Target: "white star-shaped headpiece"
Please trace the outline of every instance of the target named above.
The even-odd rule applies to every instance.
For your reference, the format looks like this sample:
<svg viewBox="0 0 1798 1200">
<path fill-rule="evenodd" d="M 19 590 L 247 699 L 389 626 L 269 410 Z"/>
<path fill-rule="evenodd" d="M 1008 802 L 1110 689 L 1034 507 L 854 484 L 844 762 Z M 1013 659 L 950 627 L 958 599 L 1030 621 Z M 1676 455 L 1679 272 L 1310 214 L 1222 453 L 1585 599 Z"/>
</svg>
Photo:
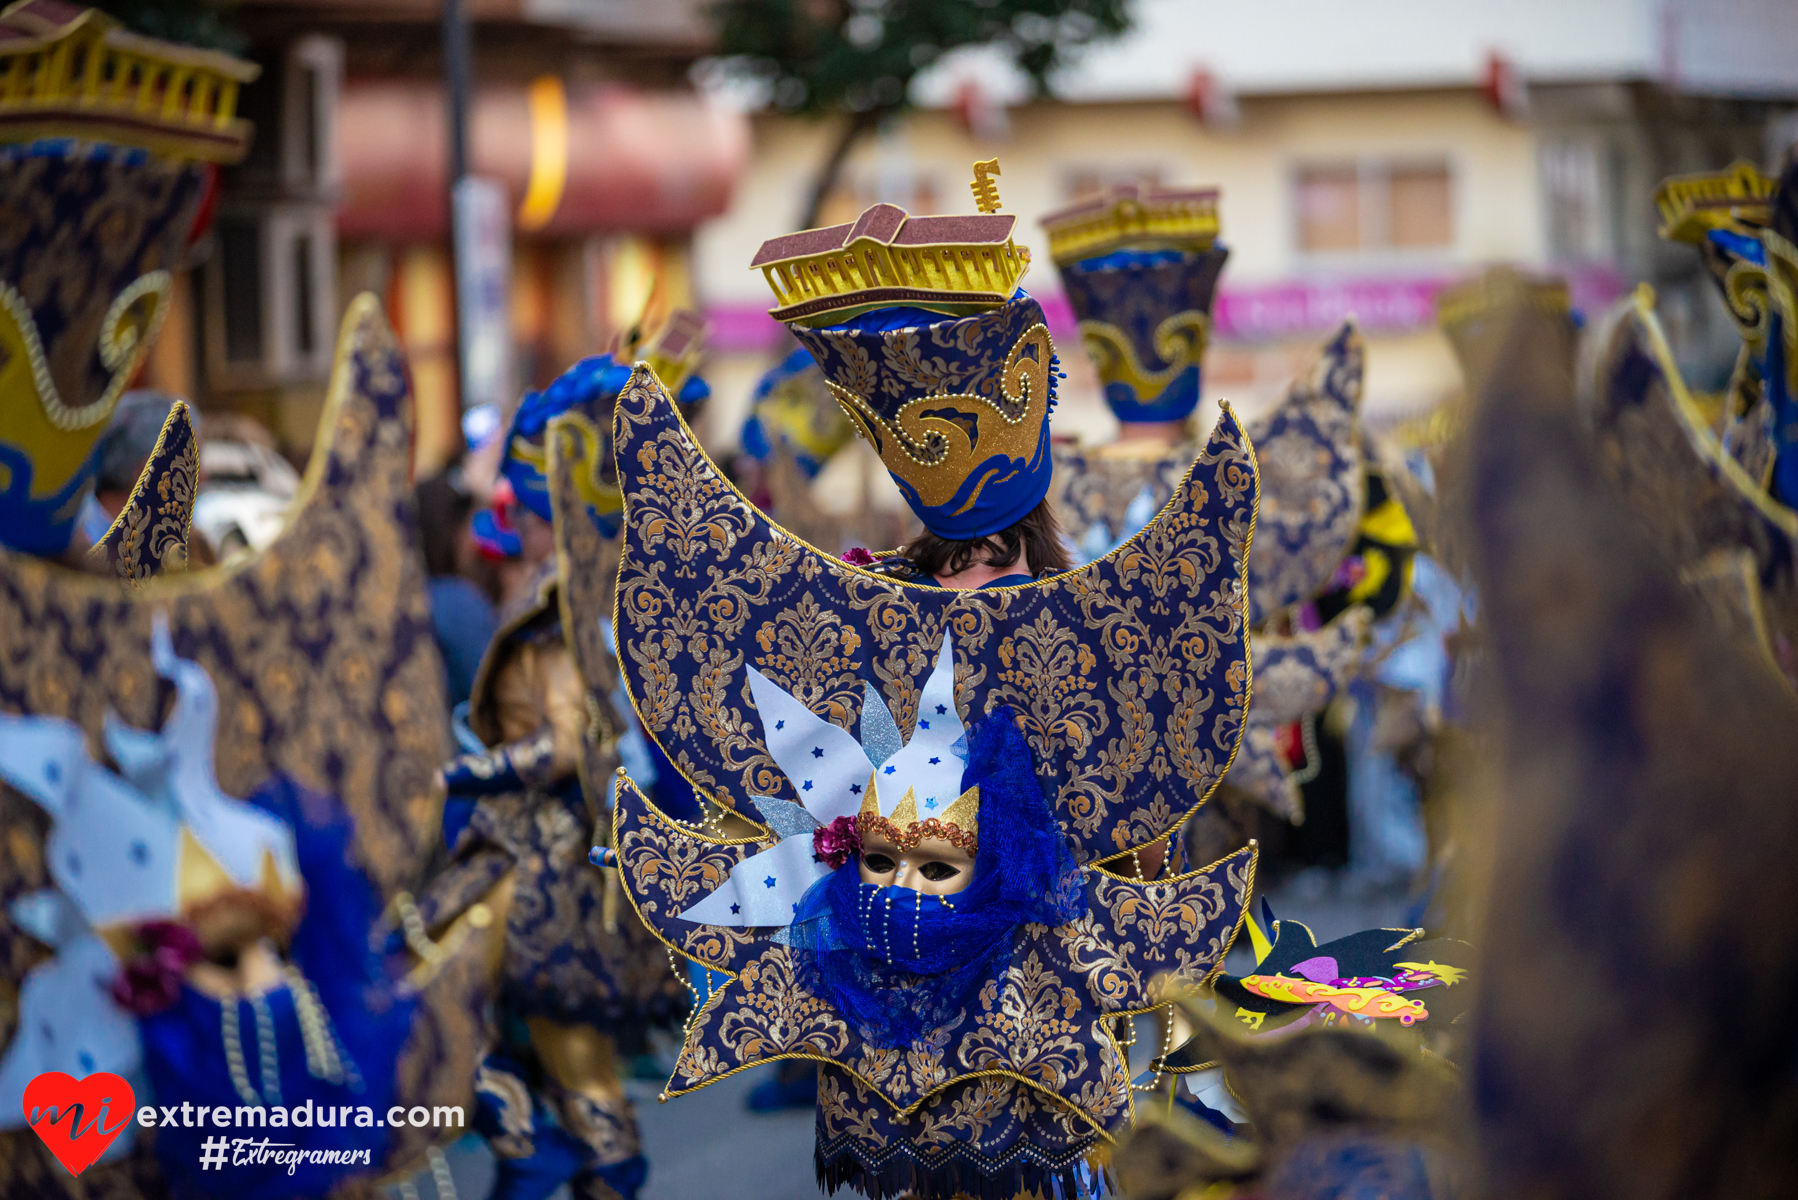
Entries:
<svg viewBox="0 0 1798 1200">
<path fill-rule="evenodd" d="M 917 724 L 910 741 L 904 743 L 890 710 L 872 683 L 864 683 L 860 738 L 814 714 L 806 704 L 751 666 L 747 672 L 768 751 L 799 794 L 800 803 L 764 796 L 751 797 L 781 842 L 737 864 L 724 884 L 680 914 L 683 919 L 707 924 L 744 927 L 783 927 L 791 924 L 804 891 L 831 869 L 813 855 L 812 831 L 841 817 L 856 817 L 872 783 L 882 815 L 891 815 L 909 790 L 914 796 L 920 818 L 944 811 L 958 798 L 968 758 L 968 737 L 955 703 L 953 641 L 946 631 L 937 661 L 919 696 Z"/>
</svg>

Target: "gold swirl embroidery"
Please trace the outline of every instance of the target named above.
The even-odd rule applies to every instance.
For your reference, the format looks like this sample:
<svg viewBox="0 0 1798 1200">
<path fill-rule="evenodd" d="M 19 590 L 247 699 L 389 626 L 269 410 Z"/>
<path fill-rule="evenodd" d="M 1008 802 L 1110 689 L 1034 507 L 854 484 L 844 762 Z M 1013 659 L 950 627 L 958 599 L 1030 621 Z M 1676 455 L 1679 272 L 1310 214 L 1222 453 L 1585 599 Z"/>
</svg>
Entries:
<svg viewBox="0 0 1798 1200">
<path fill-rule="evenodd" d="M 1026 330 L 1012 347 L 1001 370 L 997 398 L 967 393 L 930 395 L 905 403 L 890 420 L 880 415 L 866 396 L 832 381 L 829 386 L 841 407 L 880 455 L 889 470 L 912 486 L 926 506 L 937 507 L 950 502 L 981 464 L 998 455 L 1026 464 L 1036 456 L 1047 409 L 1053 348 L 1047 328 L 1039 323 Z M 973 507 L 985 485 L 1012 469 L 996 464 L 971 493 L 960 512 Z"/>
<path fill-rule="evenodd" d="M 1128 333 L 1112 323 L 1090 319 L 1079 322 L 1079 331 L 1104 383 L 1125 383 L 1143 403 L 1150 402 L 1191 366 L 1202 362 L 1208 342 L 1210 323 L 1209 314 L 1198 310 L 1186 310 L 1162 319 L 1154 332 L 1152 342 L 1155 353 L 1168 366 L 1154 371 L 1143 364 Z"/>
</svg>

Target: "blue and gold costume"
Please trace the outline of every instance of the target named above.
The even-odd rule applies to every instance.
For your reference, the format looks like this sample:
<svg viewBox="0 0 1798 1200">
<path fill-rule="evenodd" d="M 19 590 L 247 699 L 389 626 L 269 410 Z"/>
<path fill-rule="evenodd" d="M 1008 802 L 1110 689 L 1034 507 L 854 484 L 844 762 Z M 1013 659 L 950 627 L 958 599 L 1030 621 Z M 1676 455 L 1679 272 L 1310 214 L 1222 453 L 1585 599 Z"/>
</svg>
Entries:
<svg viewBox="0 0 1798 1200">
<path fill-rule="evenodd" d="M 236 94 L 261 68 L 230 56 L 135 37 L 103 13 L 44 0 L 21 0 L 0 13 L 0 72 L 29 82 L 10 85 L 0 103 L 0 207 L 13 215 L 0 242 L 0 542 L 15 550 L 56 558 L 69 550 L 81 510 L 92 494 L 96 462 L 93 448 L 158 334 L 209 192 L 216 163 L 237 161 L 248 149 L 250 125 L 234 115 Z M 106 538 L 107 571 L 144 579 L 162 564 L 183 565 L 196 467 L 184 406 L 176 407 L 164 432 L 166 458 Z M 179 104 L 148 95 L 173 61 L 193 87 Z"/>
<path fill-rule="evenodd" d="M 447 764 L 443 833 L 453 861 L 419 902 L 419 920 L 430 933 L 479 908 L 494 910 L 504 935 L 496 982 L 499 1024 L 478 1078 L 477 1127 L 499 1157 L 498 1195 L 513 1200 L 547 1197 L 566 1181 L 577 1195 L 631 1197 L 647 1178 L 634 1111 L 622 1089 L 618 1055 L 639 1053 L 649 1029 L 675 1025 L 687 1008 L 687 992 L 662 948 L 623 903 L 615 879 L 590 868 L 587 850 L 611 825 L 604 790 L 628 732 L 613 711 L 618 667 L 596 619 L 578 631 L 565 625 L 558 597 L 558 564 L 546 562 L 530 592 L 505 616 L 477 671 L 469 707 L 468 728 L 483 747 Z M 556 527 L 558 556 L 613 561 L 621 505 L 611 453 L 611 410 L 632 369 L 608 353 L 578 362 L 543 391 L 527 394 L 508 432 L 502 470 L 520 504 Z M 704 329 L 692 315 L 678 312 L 642 350 L 642 357 L 695 408 L 708 394 L 705 383 L 692 374 Z M 559 506 L 550 493 L 551 421 L 570 445 L 567 502 Z"/>
<path fill-rule="evenodd" d="M 1793 505 L 1798 466 L 1798 215 L 1798 166 L 1775 182 L 1744 163 L 1723 172 L 1667 179 L 1656 192 L 1665 237 L 1697 245 L 1723 293 L 1744 342 L 1721 404 L 1711 413 L 1685 383 L 1654 309 L 1654 295 L 1645 285 L 1621 302 L 1597 334 L 1599 362 L 1591 419 L 1607 452 L 1605 460 L 1638 510 L 1660 529 L 1672 552 L 1739 640 L 1751 646 L 1791 682 L 1798 679 L 1798 511 Z"/>
<path fill-rule="evenodd" d="M 141 1103 L 459 1105 L 471 1097 L 478 998 L 452 962 L 430 980 L 400 978 L 368 940 L 384 903 L 429 854 L 431 769 L 447 754 L 441 687 L 408 503 L 409 396 L 400 352 L 372 299 L 358 298 L 346 314 L 314 458 L 287 528 L 267 551 L 215 570 L 184 574 L 198 455 L 184 404 L 175 403 L 126 506 L 88 556 L 72 532 L 93 485 L 96 443 L 155 338 L 219 164 L 241 159 L 252 131 L 234 112 L 237 92 L 259 69 L 237 58 L 131 35 L 101 12 L 31 0 L 0 12 L 0 68 L 12 82 L 0 99 L 0 186 L 8 219 L 0 244 L 0 702 L 7 786 L 0 786 L 0 821 L 13 835 L 0 861 L 0 973 L 31 1019 L 9 1024 L 0 1069 L 7 1092 L 40 1070 L 112 1070 L 131 1078 Z M 77 1183 L 14 1118 L 0 1137 L 0 1196 L 221 1194 L 270 1197 L 320 1192 L 348 1173 L 343 1169 L 199 1174 L 197 1128 L 122 1137 Z M 440 1132 L 388 1130 L 365 1174 L 413 1168 Z M 368 1147 L 367 1130 L 315 1126 L 291 1136 L 309 1149 Z M 90 888 L 96 880 L 133 899 L 121 913 Z M 25 773 L 34 749 L 54 759 L 55 772 Z M 109 762 L 81 761 L 102 746 Z"/>
<path fill-rule="evenodd" d="M 430 799 L 431 772 L 448 753 L 441 669 L 432 645 L 424 576 L 409 519 L 408 395 L 402 357 L 372 298 L 362 297 L 347 314 L 317 449 L 289 526 L 267 549 L 239 563 L 129 587 L 11 551 L 0 551 L 0 626 L 11 638 L 0 673 L 0 711 L 29 721 L 70 722 L 97 745 L 153 746 L 106 736 L 114 714 L 137 729 L 168 734 L 151 634 L 159 613 L 166 615 L 171 654 L 211 680 L 217 736 L 202 752 L 230 804 L 258 807 L 290 829 L 308 902 L 305 921 L 267 926 L 281 956 L 281 979 L 272 986 L 196 985 L 178 970 L 166 980 L 175 1003 L 139 1020 L 146 1086 L 181 1097 L 250 1105 L 245 1088 L 266 1103 L 371 1103 L 390 1088 L 394 1103 L 455 1106 L 470 1101 L 478 1054 L 479 989 L 454 955 L 413 979 L 396 979 L 389 964 L 368 958 L 370 926 L 384 904 L 425 865 L 438 817 Z M 0 864 L 0 890 L 9 904 L 55 886 L 27 797 L 0 787 L 0 821 L 23 834 Z M 0 1161 L 0 1196 L 62 1195 L 74 1182 L 29 1133 L 9 1133 Z M 106 1186 L 121 1195 L 162 1195 L 168 1186 L 147 1144 L 120 1139 L 121 1162 L 102 1161 L 83 1175 L 79 1187 Z M 7 922 L 0 930 L 6 976 L 27 986 L 47 940 L 62 956 L 74 950 L 50 925 Z M 441 1131 L 395 1130 L 370 1166 L 376 1173 L 414 1169 Z M 136 927 L 86 983 L 122 978 L 168 931 Z M 155 1146 L 191 1173 L 198 1153 L 174 1129 Z M 232 1195 L 248 1192 L 251 1180 L 195 1177 Z M 229 888 L 218 911 L 265 906 Z M 335 1070 L 317 1032 L 329 1028 L 340 1046 Z M 279 1196 L 284 1175 L 255 1184 Z M 146 788 L 154 786 L 154 758 L 144 757 Z M 166 925 L 189 922 L 189 909 L 177 908 Z M 246 1070 L 225 1070 L 236 1051 Z"/>
<path fill-rule="evenodd" d="M 839 562 L 798 541 L 746 503 L 699 448 L 662 386 L 640 371 L 620 399 L 616 428 L 625 518 L 616 596 L 625 684 L 638 717 L 704 803 L 704 819 L 680 819 L 620 778 L 613 849 L 630 900 L 659 939 L 712 974 L 664 1097 L 674 1097 L 757 1063 L 796 1058 L 820 1063 L 817 1163 L 820 1182 L 878 1198 L 1091 1194 L 1135 1103 L 1114 1020 L 1156 1007 L 1163 972 L 1199 979 L 1219 965 L 1236 932 L 1254 875 L 1252 847 L 1200 870 L 1145 883 L 1100 865 L 1157 841 L 1207 799 L 1240 741 L 1249 683 L 1243 576 L 1257 493 L 1252 453 L 1227 410 L 1168 510 L 1129 547 L 1074 572 L 975 590 L 953 590 Z M 1016 286 L 1024 253 L 1009 241 L 1011 217 L 914 218 L 880 205 L 853 224 L 775 239 L 758 257 L 797 336 L 819 356 L 834 396 L 878 452 L 929 531 L 953 540 L 1005 531 L 1047 494 L 1055 351 L 1035 301 Z M 862 882 L 845 830 L 876 827 L 907 843 L 939 835 L 976 850 L 967 890 L 938 898 Z M 577 560 L 566 578 L 570 611 L 586 615 L 609 587 Z M 978 931 L 978 954 L 952 952 Z"/>
<path fill-rule="evenodd" d="M 1082 557 L 1091 559 L 1125 543 L 1165 506 L 1201 448 L 1188 421 L 1198 401 L 1218 279 L 1229 253 L 1218 239 L 1217 192 L 1126 185 L 1043 218 L 1056 263 L 1080 322 L 1081 335 L 1124 434 L 1105 447 L 1056 448 L 1054 504 Z M 1263 482 L 1256 533 L 1249 563 L 1250 614 L 1258 672 L 1266 683 L 1249 715 L 1243 746 L 1226 782 L 1284 820 L 1303 821 L 1304 807 L 1291 762 L 1280 744 L 1281 729 L 1308 729 L 1358 662 L 1368 629 L 1365 613 L 1323 626 L 1291 619 L 1294 612 L 1326 592 L 1354 541 L 1364 502 L 1359 421 L 1363 344 L 1353 325 L 1345 325 L 1327 343 L 1313 368 L 1295 382 L 1288 399 L 1249 428 Z"/>
</svg>

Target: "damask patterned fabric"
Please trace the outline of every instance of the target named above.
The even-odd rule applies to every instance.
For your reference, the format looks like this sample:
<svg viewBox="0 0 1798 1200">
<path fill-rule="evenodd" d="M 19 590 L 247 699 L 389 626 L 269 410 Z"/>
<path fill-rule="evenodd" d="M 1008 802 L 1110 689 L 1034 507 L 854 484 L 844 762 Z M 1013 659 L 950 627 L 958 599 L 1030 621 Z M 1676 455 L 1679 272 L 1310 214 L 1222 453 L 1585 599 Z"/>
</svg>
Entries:
<svg viewBox="0 0 1798 1200">
<path fill-rule="evenodd" d="M 1131 1117 L 1126 1063 L 1107 1019 L 1147 1010 L 1159 1001 L 1157 977 L 1168 973 L 1199 981 L 1217 967 L 1238 930 L 1252 886 L 1256 851 L 1247 848 L 1201 870 L 1149 883 L 1086 867 L 1087 915 L 1065 926 L 1025 925 L 1007 974 L 978 994 L 979 1010 L 905 1051 L 872 1046 L 800 980 L 791 948 L 761 930 L 697 924 L 675 916 L 721 883 L 736 863 L 773 844 L 774 836 L 732 843 L 666 817 L 621 778 L 616 843 L 632 902 L 655 934 L 690 958 L 731 977 L 687 1024 L 684 1047 L 664 1095 L 677 1096 L 754 1064 L 788 1057 L 834 1064 L 820 1078 L 820 1171 L 841 1173 L 863 1191 L 885 1178 L 894 1196 L 918 1184 L 910 1169 L 968 1168 L 983 1174 L 1018 1161 L 1065 1165 L 1110 1139 Z M 1012 1118 L 983 1125 L 978 1119 L 996 1111 Z"/>
<path fill-rule="evenodd" d="M 856 729 L 866 681 L 879 689 L 901 731 L 915 727 L 923 682 L 952 628 L 957 716 L 968 723 L 1009 705 L 1019 713 L 1041 780 L 1077 858 L 1090 862 L 1154 841 L 1203 801 L 1236 751 L 1248 689 L 1241 574 L 1257 491 L 1252 456 L 1228 409 L 1173 505 L 1128 548 L 1079 570 L 1028 585 L 961 592 L 893 581 L 824 557 L 769 523 L 730 487 L 676 418 L 667 394 L 640 371 L 620 399 L 616 438 L 627 511 L 617 593 L 626 686 L 645 728 L 702 794 L 747 816 L 753 795 L 800 798 L 766 749 L 744 668 L 751 665 L 838 727 Z M 691 1020 L 668 1095 L 693 1089 L 752 1063 L 794 1057 L 820 1060 L 820 1177 L 875 1195 L 1013 1195 L 1023 1186 L 1073 1187 L 1078 1160 L 1093 1155 L 1131 1115 L 1127 1068 L 1108 1021 L 1155 1005 L 1158 974 L 1204 977 L 1230 946 L 1252 883 L 1254 850 L 1243 850 L 1203 870 L 1147 884 L 1086 867 L 1089 914 L 1065 926 L 1023 925 L 1008 971 L 979 992 L 976 1010 L 905 1051 L 873 1047 L 800 981 L 791 949 L 766 929 L 701 925 L 674 916 L 717 889 L 737 864 L 776 842 L 773 831 L 735 842 L 667 817 L 621 778 L 614 834 L 627 891 L 646 924 L 675 950 L 731 977 Z M 579 561 L 569 563 L 571 597 L 593 590 Z"/>
<path fill-rule="evenodd" d="M 1598 365 L 1588 418 L 1598 439 L 1601 465 L 1675 562 L 1696 571 L 1713 552 L 1745 548 L 1754 555 L 1759 595 L 1751 598 L 1752 611 L 1735 615 L 1730 624 L 1750 634 L 1756 653 L 1774 652 L 1772 665 L 1790 680 L 1798 681 L 1798 662 L 1789 648 L 1798 645 L 1798 515 L 1775 500 L 1722 448 L 1717 438 L 1697 414 L 1646 296 L 1622 300 L 1597 333 Z"/>
<path fill-rule="evenodd" d="M 1273 814 L 1296 824 L 1304 819 L 1302 795 L 1290 775 L 1291 766 L 1278 749 L 1276 733 L 1278 727 L 1322 713 L 1359 664 L 1366 644 L 1372 613 L 1357 605 L 1318 630 L 1282 635 L 1263 632 L 1252 635 L 1256 687 L 1245 730 L 1243 746 L 1226 777 L 1230 786 L 1250 796 Z"/>
<path fill-rule="evenodd" d="M 1491 852 L 1504 884 L 1490 891 L 1471 1034 L 1486 1195 L 1566 1200 L 1615 1200 L 1676 1191 L 1716 1196 L 1798 1194 L 1798 1082 L 1789 1070 L 1798 906 L 1790 850 L 1798 840 L 1792 781 L 1798 778 L 1798 701 L 1748 653 L 1724 640 L 1666 560 L 1670 533 L 1630 512 L 1637 498 L 1605 478 L 1615 441 L 1592 448 L 1573 412 L 1577 375 L 1537 319 L 1507 338 L 1506 369 L 1485 388 L 1468 427 L 1481 630 L 1491 669 L 1480 674 L 1503 714 L 1490 760 L 1504 769 L 1490 784 L 1505 802 Z M 1556 995 L 1553 1020 L 1543 1020 L 1543 988 Z M 1696 474 L 1689 452 L 1676 488 Z"/>
<path fill-rule="evenodd" d="M 245 562 L 134 587 L 0 551 L 0 708 L 11 713 L 67 717 L 97 738 L 109 710 L 141 728 L 160 724 L 159 688 L 150 655 L 151 612 L 166 610 L 176 653 L 204 665 L 219 690 L 218 783 L 242 797 L 279 771 L 312 791 L 340 796 L 355 825 L 352 853 L 387 896 L 416 875 L 437 835 L 438 812 L 430 797 L 430 776 L 452 750 L 410 499 L 408 394 L 400 351 L 372 296 L 353 301 L 344 323 L 320 441 L 289 527 L 265 552 Z M 406 1104 L 459 1104 L 467 1099 L 478 1056 L 476 980 L 450 968 L 424 993 L 401 1066 L 399 1088 Z M 43 821 L 20 795 L 0 787 L 0 823 L 13 833 L 0 847 L 0 903 L 47 885 L 42 858 Z M 0 1148 L 0 1197 L 61 1195 L 68 1177 L 31 1135 Z M 15 984 L 41 953 L 8 919 L 0 915 L 0 972 Z M 398 1136 L 389 1163 L 403 1163 L 423 1151 L 425 1130 Z M 82 1176 L 80 1187 L 94 1189 L 98 1166 Z"/>
<path fill-rule="evenodd" d="M 0 148 L 0 316 L 0 545 L 51 557 L 67 549 L 81 501 L 89 493 L 95 465 L 90 452 L 134 371 L 147 353 L 166 309 L 171 271 L 183 265 L 186 241 L 205 191 L 208 167 L 174 162 L 124 147 L 54 139 Z"/>
<path fill-rule="evenodd" d="M 1359 422 L 1364 356 L 1363 340 L 1351 321 L 1333 336 L 1311 370 L 1295 383 L 1287 400 L 1250 430 L 1263 482 L 1263 497 L 1249 571 L 1251 623 L 1257 627 L 1271 614 L 1308 600 L 1325 588 L 1355 539 L 1363 503 Z"/>
<path fill-rule="evenodd" d="M 455 858 L 421 898 L 420 912 L 429 930 L 447 924 L 484 895 L 471 885 L 512 873 L 500 991 L 512 1013 L 523 1017 L 542 1016 L 564 1024 L 589 1024 L 636 1048 L 649 1027 L 671 1024 L 686 1010 L 688 996 L 656 940 L 616 900 L 606 903 L 607 877 L 587 862 L 605 793 L 585 791 L 576 777 L 553 780 L 552 737 L 542 733 L 479 755 L 457 756 L 444 771 L 452 805 L 473 804 L 450 848 Z M 501 627 L 483 658 L 471 702 L 471 725 L 481 738 L 498 738 L 493 699 L 498 669 L 511 645 L 560 613 L 555 568 L 550 563 L 530 594 L 503 616 Z M 617 765 L 616 753 L 596 746 L 588 752 L 603 754 L 608 774 Z M 565 638 L 566 628 L 547 636 Z"/>
<path fill-rule="evenodd" d="M 1122 445 L 1084 451 L 1065 444 L 1054 446 L 1055 473 L 1049 497 L 1062 527 L 1085 555 L 1088 546 L 1105 551 L 1129 538 L 1166 505 L 1199 452 L 1200 446 L 1191 439 L 1161 454 L 1128 454 Z"/>
<path fill-rule="evenodd" d="M 1283 404 L 1248 427 L 1262 484 L 1256 530 L 1249 566 L 1251 624 L 1258 627 L 1273 613 L 1308 600 L 1324 590 L 1354 541 L 1364 502 L 1359 421 L 1364 345 L 1353 324 L 1345 324 L 1325 346 L 1316 364 L 1295 383 Z M 1116 446 L 1096 451 L 1057 450 L 1052 499 L 1062 524 L 1077 541 L 1097 525 L 1114 544 L 1133 535 L 1132 509 L 1159 512 L 1173 495 L 1199 447 L 1189 442 L 1158 456 L 1135 456 Z"/>
<path fill-rule="evenodd" d="M 178 400 L 172 406 L 159 438 L 120 514 L 89 554 L 110 564 L 116 576 L 130 583 L 140 583 L 164 571 L 185 571 L 198 471 L 198 446 L 186 403 Z"/>
<path fill-rule="evenodd" d="M 587 863 L 594 825 L 578 788 L 549 792 L 520 792 L 482 800 L 475 808 L 460 858 L 482 858 L 487 846 L 502 850 L 514 874 L 512 901 L 507 910 L 502 994 L 511 1010 L 522 1017 L 542 1016 L 564 1024 L 588 1024 L 617 1036 L 629 1051 L 639 1046 L 647 1027 L 671 1024 L 685 1011 L 688 995 L 657 941 L 626 912 L 607 926 L 604 875 Z M 432 918 L 440 923 L 458 914 L 450 905 L 433 905 Z"/>
<path fill-rule="evenodd" d="M 1083 341 L 1099 372 L 1107 402 L 1121 421 L 1161 422 L 1184 420 L 1196 408 L 1200 398 L 1202 360 L 1210 330 L 1210 315 L 1219 276 L 1229 254 L 1225 247 L 1214 245 L 1201 251 L 1120 252 L 1062 267 L 1060 274 L 1079 322 Z"/>
<path fill-rule="evenodd" d="M 616 439 L 627 513 L 617 595 L 625 684 L 644 727 L 697 789 L 724 805 L 747 811 L 751 794 L 799 798 L 762 744 L 743 667 L 751 664 L 829 721 L 854 728 L 866 679 L 879 687 L 902 730 L 915 722 L 918 690 L 947 628 L 955 629 L 958 700 L 966 723 L 1008 704 L 1017 709 L 1062 825 L 1081 861 L 1111 856 L 1157 839 L 1203 801 L 1234 754 L 1249 693 L 1241 572 L 1253 515 L 1257 476 L 1241 429 L 1227 408 L 1178 499 L 1138 539 L 1108 558 L 1033 585 L 963 591 L 896 582 L 822 556 L 773 525 L 735 492 L 681 424 L 663 390 L 639 372 L 620 400 Z"/>
</svg>

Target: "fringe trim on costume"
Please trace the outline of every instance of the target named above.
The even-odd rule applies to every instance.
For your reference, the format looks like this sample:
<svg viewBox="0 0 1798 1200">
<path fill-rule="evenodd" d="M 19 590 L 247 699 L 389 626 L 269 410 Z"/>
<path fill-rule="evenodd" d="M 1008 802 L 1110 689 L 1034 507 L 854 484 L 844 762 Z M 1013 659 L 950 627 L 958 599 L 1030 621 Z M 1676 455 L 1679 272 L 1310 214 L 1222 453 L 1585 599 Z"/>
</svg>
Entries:
<svg viewBox="0 0 1798 1200">
<path fill-rule="evenodd" d="M 815 1148 L 816 1175 L 821 1188 L 828 1194 L 848 1186 L 871 1200 L 955 1200 L 961 1196 L 977 1200 L 1014 1200 L 1021 1195 L 1039 1196 L 1046 1200 L 1100 1200 L 1115 1195 L 1115 1182 L 1092 1146 L 1060 1163 L 1030 1160 L 1027 1149 L 1006 1156 L 1008 1161 L 983 1163 L 953 1152 L 944 1162 L 933 1165 L 922 1162 L 900 1149 L 877 1165 L 862 1161 L 852 1144 L 828 1157 L 823 1146 Z"/>
</svg>

